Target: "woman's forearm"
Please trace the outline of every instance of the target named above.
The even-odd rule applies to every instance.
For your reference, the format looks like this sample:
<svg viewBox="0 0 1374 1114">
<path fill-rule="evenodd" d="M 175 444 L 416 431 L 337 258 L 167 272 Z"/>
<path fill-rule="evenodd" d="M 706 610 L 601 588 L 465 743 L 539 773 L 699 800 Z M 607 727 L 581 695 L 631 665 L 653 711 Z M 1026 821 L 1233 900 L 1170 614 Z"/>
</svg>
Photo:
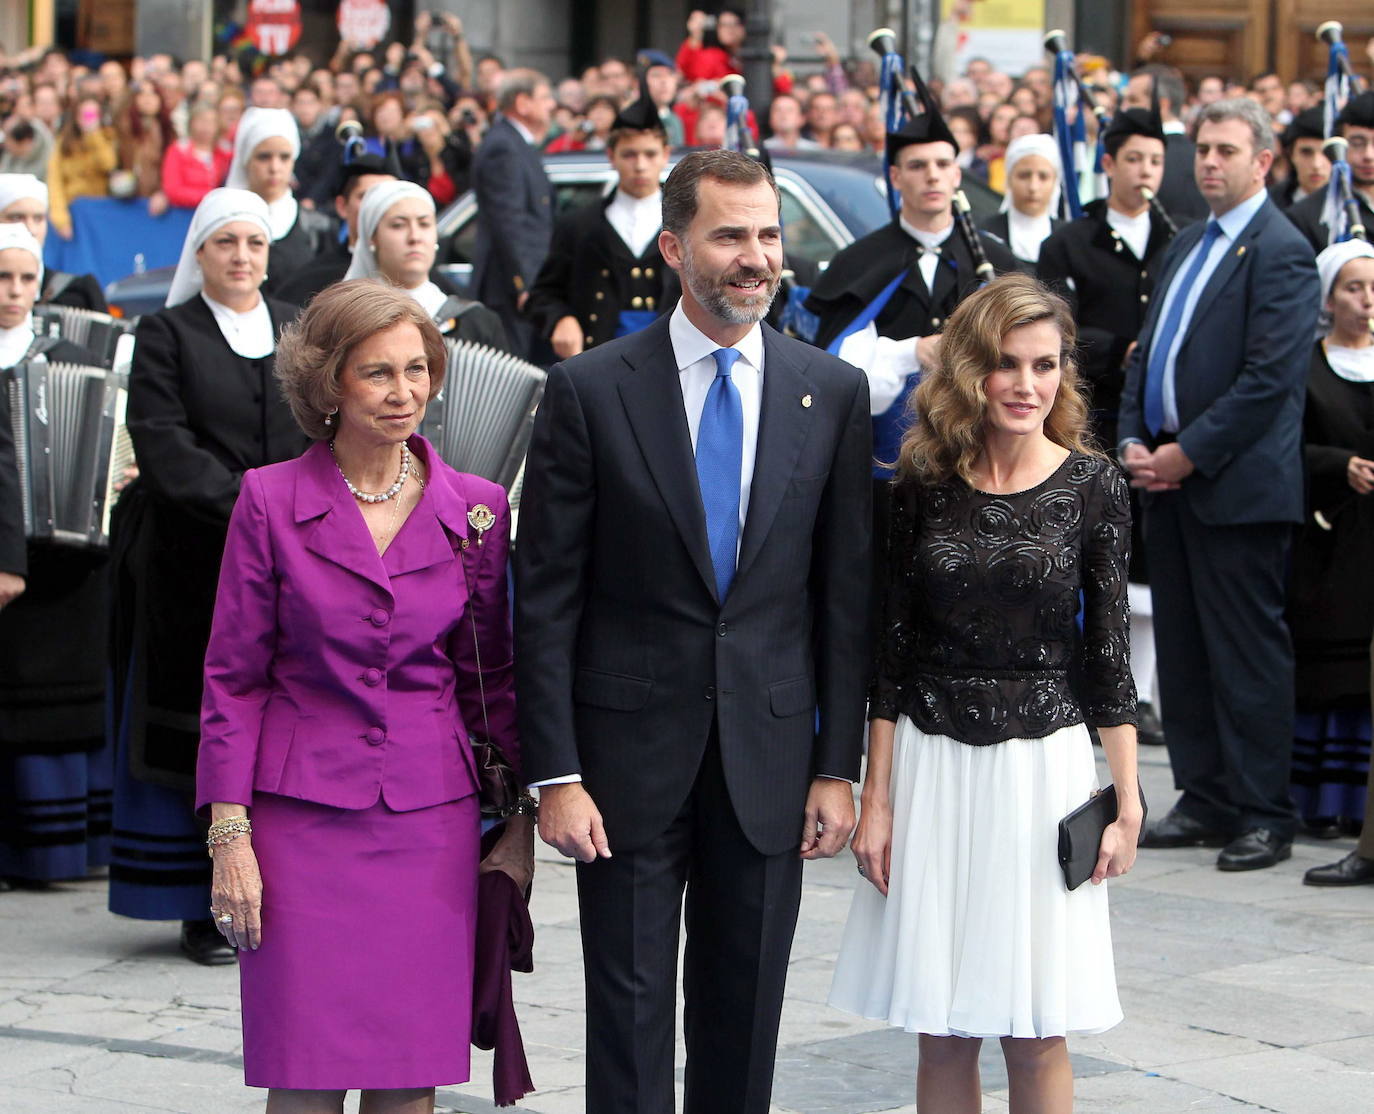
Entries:
<svg viewBox="0 0 1374 1114">
<path fill-rule="evenodd" d="M 866 769 L 861 794 L 861 801 L 865 803 L 871 800 L 887 802 L 890 796 L 890 778 L 896 726 L 892 721 L 881 719 L 872 719 L 869 725 L 869 736 Z"/>
<path fill-rule="evenodd" d="M 228 818 L 245 817 L 249 814 L 247 807 L 241 804 L 221 802 L 215 802 L 210 805 L 211 822 Z"/>
<path fill-rule="evenodd" d="M 1138 780 L 1137 749 L 1137 734 L 1134 725 L 1125 724 L 1109 727 L 1099 727 L 1098 731 L 1112 776 L 1112 780 L 1117 792 L 1119 818 L 1132 818 L 1139 819 L 1142 809 Z"/>
</svg>

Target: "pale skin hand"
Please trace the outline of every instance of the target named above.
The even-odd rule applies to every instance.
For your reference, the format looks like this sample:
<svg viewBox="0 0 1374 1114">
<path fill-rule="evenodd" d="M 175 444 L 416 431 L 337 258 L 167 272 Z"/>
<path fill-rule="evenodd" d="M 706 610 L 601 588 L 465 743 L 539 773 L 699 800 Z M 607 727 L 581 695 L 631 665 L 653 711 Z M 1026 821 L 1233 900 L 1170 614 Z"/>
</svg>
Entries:
<svg viewBox="0 0 1374 1114">
<path fill-rule="evenodd" d="M 505 821 L 503 834 L 479 867 L 479 873 L 501 870 L 510 876 L 522 893 L 528 889 L 534 874 L 533 821 L 529 816 L 513 816 Z"/>
<path fill-rule="evenodd" d="M 263 887 L 256 857 L 252 849 L 250 835 L 241 835 L 228 843 L 214 848 L 211 900 L 211 908 L 232 915 L 233 920 L 226 924 L 216 919 L 216 927 L 233 948 L 257 950 L 262 941 L 261 908 Z M 211 806 L 212 820 L 247 815 L 246 807 L 236 804 L 216 803 Z"/>
<path fill-rule="evenodd" d="M 584 349 L 584 336 L 580 323 L 576 317 L 569 315 L 560 319 L 556 324 L 551 336 L 551 344 L 556 355 L 561 359 L 567 359 L 582 353 Z"/>
<path fill-rule="evenodd" d="M 1099 885 L 1107 878 L 1122 876 L 1134 865 L 1143 817 L 1143 808 L 1139 796 L 1136 750 L 1136 728 L 1128 724 L 1098 728 L 1118 798 L 1118 819 L 1105 829 L 1100 845 L 1098 861 L 1091 877 L 1093 885 Z"/>
<path fill-rule="evenodd" d="M 540 787 L 539 833 L 542 840 L 569 857 L 588 864 L 598 858 L 612 858 L 600 811 L 580 782 Z"/>
<path fill-rule="evenodd" d="M 923 369 L 933 367 L 938 363 L 941 340 L 941 334 L 933 334 L 929 336 L 918 338 L 916 344 L 916 355 L 918 362 Z"/>
<path fill-rule="evenodd" d="M 1352 456 L 1347 463 L 1347 478 L 1349 485 L 1357 494 L 1364 495 L 1374 492 L 1374 462 L 1357 456 Z"/>
<path fill-rule="evenodd" d="M 1125 447 L 1122 456 L 1123 463 L 1131 475 L 1131 485 L 1153 493 L 1178 490 L 1182 479 L 1193 472 L 1193 464 L 1176 444 L 1163 445 L 1152 454 L 1143 444 L 1133 443 Z"/>
<path fill-rule="evenodd" d="M 807 799 L 800 848 L 801 858 L 809 860 L 834 857 L 846 845 L 855 825 L 852 785 L 847 781 L 830 778 L 815 778 L 812 783 Z"/>
<path fill-rule="evenodd" d="M 890 877 L 892 841 L 892 814 L 890 800 L 890 774 L 895 735 L 895 724 L 889 720 L 875 719 L 870 722 L 869 733 L 868 761 L 861 794 L 861 812 L 851 849 L 864 876 L 882 895 L 887 896 Z"/>
<path fill-rule="evenodd" d="M 0 572 L 0 609 L 11 603 L 24 592 L 26 585 L 25 579 L 15 574 Z"/>
</svg>

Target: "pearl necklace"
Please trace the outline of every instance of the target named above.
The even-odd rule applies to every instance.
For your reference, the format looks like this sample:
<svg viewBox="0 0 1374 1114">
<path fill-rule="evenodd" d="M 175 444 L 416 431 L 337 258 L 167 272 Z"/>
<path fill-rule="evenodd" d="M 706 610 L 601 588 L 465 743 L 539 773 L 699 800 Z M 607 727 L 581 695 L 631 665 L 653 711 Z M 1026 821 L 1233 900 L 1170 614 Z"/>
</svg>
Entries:
<svg viewBox="0 0 1374 1114">
<path fill-rule="evenodd" d="M 333 440 L 329 442 L 331 454 L 335 456 L 335 464 L 349 491 L 359 501 L 373 504 L 387 501 L 393 498 L 401 492 L 410 474 L 411 468 L 411 455 L 406 443 L 402 441 L 401 448 L 402 454 L 400 472 L 394 484 L 383 493 L 369 493 L 361 491 L 350 481 L 337 460 Z"/>
</svg>

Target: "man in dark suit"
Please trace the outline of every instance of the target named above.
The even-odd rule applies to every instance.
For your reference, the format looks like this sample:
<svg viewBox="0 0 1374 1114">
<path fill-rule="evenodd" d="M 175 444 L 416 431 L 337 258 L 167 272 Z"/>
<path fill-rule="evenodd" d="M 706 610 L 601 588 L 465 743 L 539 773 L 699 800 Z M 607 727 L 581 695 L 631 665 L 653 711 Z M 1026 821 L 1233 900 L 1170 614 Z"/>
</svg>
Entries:
<svg viewBox="0 0 1374 1114">
<path fill-rule="evenodd" d="M 1196 176 L 1214 217 L 1179 234 L 1169 248 L 1153 305 L 1129 364 L 1120 413 L 1120 454 L 1136 485 L 1147 492 L 1145 531 L 1157 640 L 1165 736 L 1180 797 L 1168 815 L 1150 827 L 1140 842 L 1146 847 L 1221 846 L 1220 870 L 1262 869 L 1289 857 L 1296 822 L 1287 784 L 1294 723 L 1294 658 L 1284 615 L 1286 568 L 1293 525 L 1303 520 L 1302 421 L 1306 376 L 1320 289 L 1311 250 L 1267 196 L 1264 185 L 1276 145 L 1268 116 L 1254 101 L 1239 98 L 1207 105 L 1198 120 Z"/>
<path fill-rule="evenodd" d="M 548 130 L 555 102 L 547 78 L 532 69 L 518 69 L 505 72 L 498 90 L 499 117 L 494 121 L 473 158 L 473 184 L 478 208 L 473 283 L 473 295 L 500 316 L 514 354 L 529 356 L 533 339 L 532 325 L 520 315 L 549 249 L 554 223 L 554 192 L 541 163 L 540 147 Z"/>
<path fill-rule="evenodd" d="M 683 287 L 673 315 L 552 368 L 529 452 L 516 571 L 517 678 L 525 775 L 541 790 L 540 835 L 580 863 L 577 868 L 587 988 L 587 1114 L 657 1114 L 672 1110 L 678 928 L 686 890 L 686 1111 L 690 1114 L 766 1114 L 790 944 L 799 906 L 802 860 L 832 856 L 844 846 L 854 820 L 851 780 L 858 778 L 868 652 L 871 487 L 869 398 L 861 371 L 760 324 L 777 289 L 783 264 L 778 194 L 767 169 L 735 151 L 694 152 L 679 163 L 664 186 L 660 247 Z"/>
<path fill-rule="evenodd" d="M 1366 229 L 1374 236 L 1374 89 L 1352 97 L 1347 103 L 1337 120 L 1337 133 L 1345 137 L 1348 144 L 1347 157 L 1350 167 L 1354 197 Z M 1325 217 L 1327 191 L 1320 190 L 1291 206 L 1287 211 L 1288 217 L 1307 239 L 1315 253 L 1324 250 L 1331 240 Z"/>
<path fill-rule="evenodd" d="M 1173 67 L 1153 62 L 1132 73 L 1122 98 L 1121 108 L 1150 109 L 1152 89 L 1157 90 L 1166 146 L 1164 175 L 1158 191 L 1159 200 L 1176 224 L 1182 226 L 1207 219 L 1211 211 L 1194 178 L 1194 145 L 1178 115 L 1179 109 L 1186 103 L 1186 87 L 1181 73 Z"/>
</svg>

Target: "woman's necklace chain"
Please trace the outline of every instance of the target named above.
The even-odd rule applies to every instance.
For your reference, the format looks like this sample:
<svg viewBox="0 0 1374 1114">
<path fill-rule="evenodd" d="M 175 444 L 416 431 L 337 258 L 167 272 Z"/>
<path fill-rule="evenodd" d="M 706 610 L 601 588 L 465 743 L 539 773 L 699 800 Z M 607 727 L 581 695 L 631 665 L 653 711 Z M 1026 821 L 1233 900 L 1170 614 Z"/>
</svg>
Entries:
<svg viewBox="0 0 1374 1114">
<path fill-rule="evenodd" d="M 333 439 L 329 443 L 331 453 L 334 457 L 336 466 L 349 491 L 357 500 L 367 503 L 378 503 L 393 499 L 401 492 L 411 472 L 411 456 L 408 446 L 405 442 L 401 443 L 402 456 L 399 475 L 394 484 L 384 492 L 378 493 L 363 492 L 350 481 L 337 460 Z"/>
</svg>

